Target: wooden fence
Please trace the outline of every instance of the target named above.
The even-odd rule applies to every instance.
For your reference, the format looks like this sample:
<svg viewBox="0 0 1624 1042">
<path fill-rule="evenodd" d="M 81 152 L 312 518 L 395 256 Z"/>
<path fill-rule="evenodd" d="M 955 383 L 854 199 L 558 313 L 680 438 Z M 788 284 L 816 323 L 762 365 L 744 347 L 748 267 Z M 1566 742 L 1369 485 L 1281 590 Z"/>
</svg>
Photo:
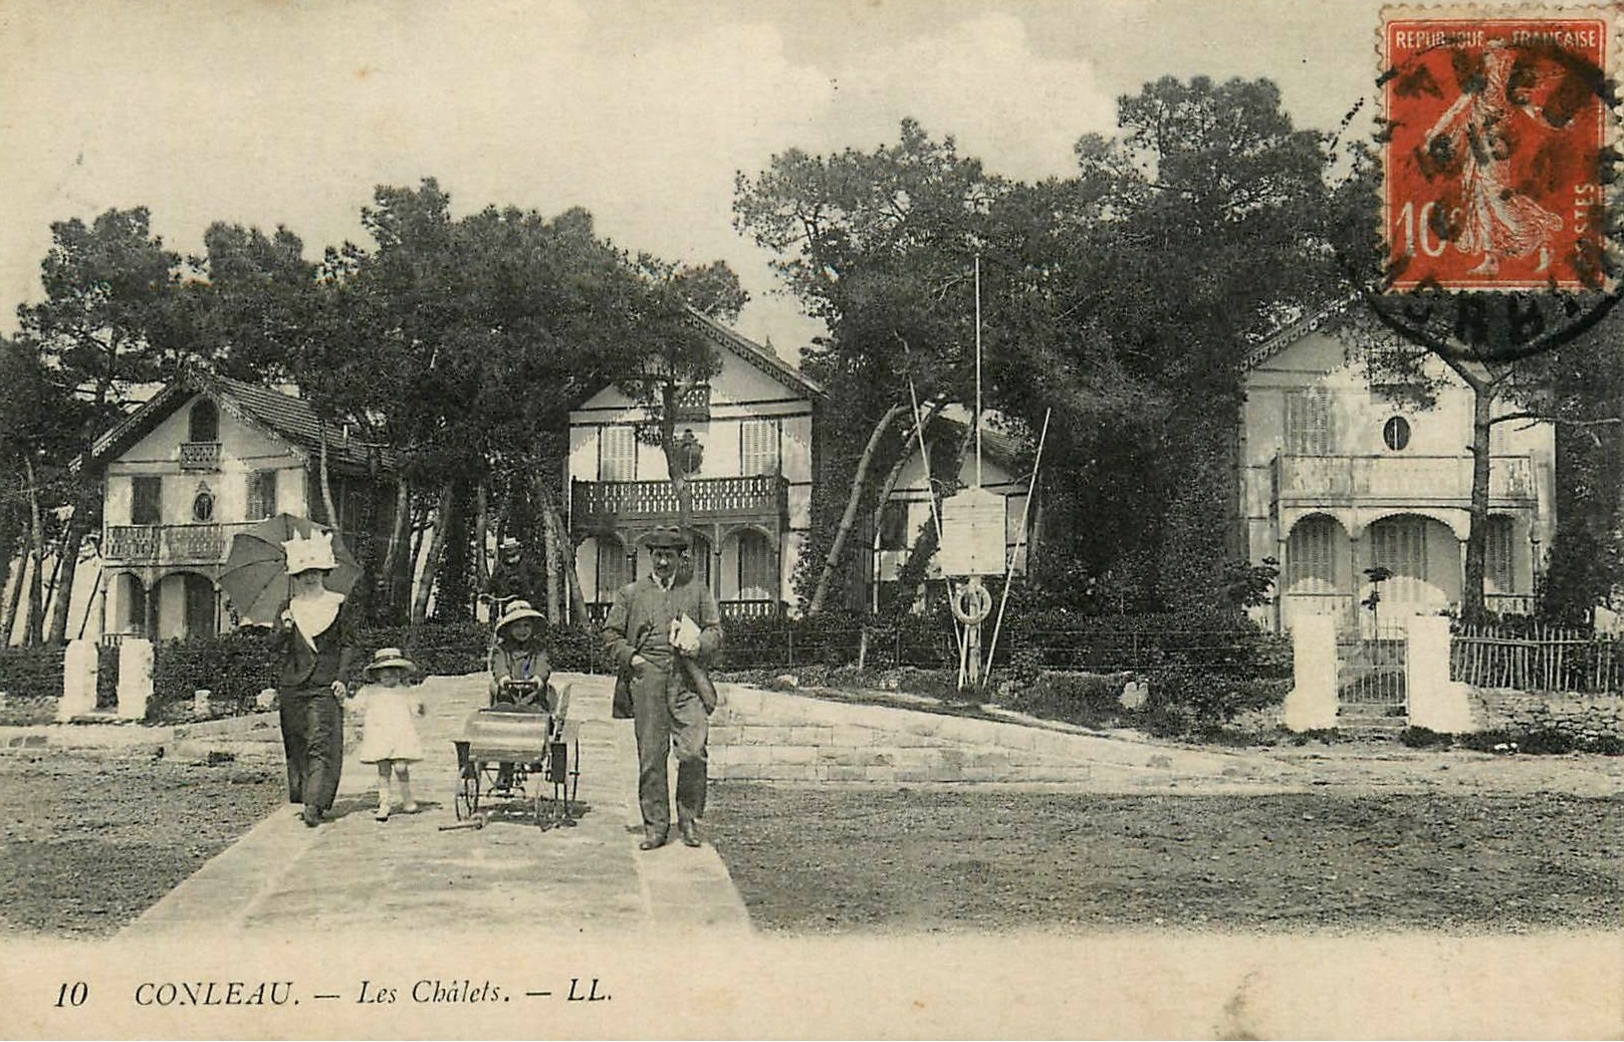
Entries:
<svg viewBox="0 0 1624 1042">
<path fill-rule="evenodd" d="M 1624 640 L 1597 638 L 1580 631 L 1538 626 L 1526 632 L 1516 633 L 1494 627 L 1468 627 L 1454 634 L 1451 645 L 1451 679 L 1479 687 L 1607 695 L 1624 692 Z"/>
</svg>

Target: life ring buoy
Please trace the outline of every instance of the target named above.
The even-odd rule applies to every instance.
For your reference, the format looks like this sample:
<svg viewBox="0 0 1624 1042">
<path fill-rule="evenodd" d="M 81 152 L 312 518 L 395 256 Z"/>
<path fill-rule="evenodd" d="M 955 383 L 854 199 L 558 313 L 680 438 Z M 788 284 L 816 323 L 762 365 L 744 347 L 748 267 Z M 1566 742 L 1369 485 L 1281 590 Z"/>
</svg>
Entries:
<svg viewBox="0 0 1624 1042">
<path fill-rule="evenodd" d="M 955 618 L 963 625 L 978 625 L 990 615 L 993 604 L 991 592 L 978 581 L 973 580 L 956 589 L 949 597 L 949 606 Z"/>
</svg>

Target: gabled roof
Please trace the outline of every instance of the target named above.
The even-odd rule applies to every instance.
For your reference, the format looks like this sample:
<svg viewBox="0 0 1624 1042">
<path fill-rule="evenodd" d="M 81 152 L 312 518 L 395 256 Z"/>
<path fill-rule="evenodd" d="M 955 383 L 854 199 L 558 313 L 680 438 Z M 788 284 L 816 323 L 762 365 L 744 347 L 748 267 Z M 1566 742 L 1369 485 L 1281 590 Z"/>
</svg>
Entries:
<svg viewBox="0 0 1624 1042">
<path fill-rule="evenodd" d="M 991 460 L 1006 468 L 1012 468 L 1021 463 L 1020 446 L 1014 437 L 984 422 L 980 434 L 982 451 L 986 459 Z M 963 420 L 939 414 L 927 428 L 927 436 L 942 436 L 955 441 L 965 436 L 968 426 L 968 413 Z M 972 459 L 975 448 L 972 440 L 968 458 Z"/>
<path fill-rule="evenodd" d="M 1350 296 L 1318 309 L 1282 326 L 1250 348 L 1243 359 L 1242 371 L 1249 371 L 1262 365 L 1311 333 L 1323 328 L 1328 331 L 1337 327 L 1346 316 L 1349 307 L 1357 298 Z"/>
<path fill-rule="evenodd" d="M 688 321 L 712 341 L 791 389 L 801 394 L 822 396 L 824 392 L 820 386 L 780 359 L 773 352 L 741 335 L 727 326 L 687 305 Z"/>
<path fill-rule="evenodd" d="M 94 442 L 87 462 L 90 469 L 97 469 L 127 450 L 198 393 L 208 396 L 220 410 L 262 433 L 288 443 L 308 460 L 319 459 L 322 437 L 326 437 L 329 466 L 340 472 L 371 473 L 374 466 L 387 473 L 396 467 L 395 453 L 390 447 L 362 441 L 341 428 L 321 421 L 308 401 L 276 390 L 196 370 L 189 370 Z"/>
</svg>

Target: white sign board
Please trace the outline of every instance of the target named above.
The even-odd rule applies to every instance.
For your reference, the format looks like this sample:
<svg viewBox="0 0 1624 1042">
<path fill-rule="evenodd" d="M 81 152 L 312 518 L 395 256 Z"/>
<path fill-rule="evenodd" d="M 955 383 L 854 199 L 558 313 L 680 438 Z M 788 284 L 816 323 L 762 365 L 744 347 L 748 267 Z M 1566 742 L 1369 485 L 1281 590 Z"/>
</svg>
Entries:
<svg viewBox="0 0 1624 1042">
<path fill-rule="evenodd" d="M 1005 498 L 983 488 L 967 488 L 942 502 L 942 535 L 936 561 L 947 576 L 998 575 L 1004 572 L 1006 564 Z"/>
</svg>

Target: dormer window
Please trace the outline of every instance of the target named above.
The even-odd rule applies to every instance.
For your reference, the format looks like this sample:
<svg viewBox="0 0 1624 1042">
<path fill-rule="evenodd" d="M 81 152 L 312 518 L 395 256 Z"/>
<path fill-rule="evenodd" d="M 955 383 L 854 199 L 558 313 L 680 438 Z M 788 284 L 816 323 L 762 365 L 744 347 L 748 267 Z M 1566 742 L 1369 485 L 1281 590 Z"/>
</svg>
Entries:
<svg viewBox="0 0 1624 1042">
<path fill-rule="evenodd" d="M 217 407 L 210 399 L 199 399 L 192 407 L 189 416 L 188 440 L 194 442 L 217 442 L 219 438 L 219 416 Z"/>
<path fill-rule="evenodd" d="M 1411 429 L 1407 420 L 1400 416 L 1394 416 L 1387 420 L 1383 427 L 1383 440 L 1388 449 L 1395 451 L 1402 451 L 1409 445 L 1411 434 Z"/>
<path fill-rule="evenodd" d="M 194 403 L 188 415 L 188 440 L 179 445 L 179 460 L 183 470 L 215 471 L 219 469 L 220 459 L 219 426 L 219 416 L 217 408 L 213 402 L 205 398 Z"/>
</svg>

